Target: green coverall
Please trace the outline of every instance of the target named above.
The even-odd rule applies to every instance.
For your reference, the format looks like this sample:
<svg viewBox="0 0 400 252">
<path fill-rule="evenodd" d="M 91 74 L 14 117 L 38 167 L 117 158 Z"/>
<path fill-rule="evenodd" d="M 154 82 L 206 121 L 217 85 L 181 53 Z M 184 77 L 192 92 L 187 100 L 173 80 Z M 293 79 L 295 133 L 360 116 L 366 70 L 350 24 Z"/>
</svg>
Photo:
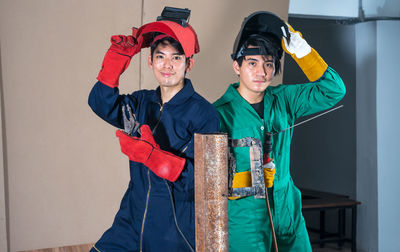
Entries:
<svg viewBox="0 0 400 252">
<path fill-rule="evenodd" d="M 264 141 L 264 132 L 278 132 L 293 125 L 297 118 L 315 113 L 330 108 L 343 98 L 345 94 L 345 86 L 338 74 L 329 67 L 324 74 L 318 81 L 305 84 L 270 86 L 266 89 L 264 99 L 264 120 L 260 117 L 247 101 L 237 92 L 238 83 L 230 85 L 224 95 L 213 104 L 219 113 L 221 122 L 221 131 L 226 132 L 231 139 L 240 139 L 246 137 L 253 137 Z M 301 210 L 301 194 L 299 190 L 294 184 L 290 174 L 290 145 L 293 132 L 293 128 L 273 136 L 271 156 L 274 160 L 276 167 L 276 173 L 273 187 L 269 189 L 269 200 L 278 243 L 279 252 L 290 251 L 300 252 L 305 251 L 311 251 L 311 247 L 303 216 Z M 272 235 L 269 220 L 267 213 L 265 199 L 256 199 L 252 196 L 234 200 L 229 200 L 228 204 L 229 222 L 229 251 L 251 252 L 266 251 L 271 251 L 272 245 Z M 236 172 L 251 171 L 249 147 L 237 147 L 232 150 L 236 159 Z"/>
</svg>

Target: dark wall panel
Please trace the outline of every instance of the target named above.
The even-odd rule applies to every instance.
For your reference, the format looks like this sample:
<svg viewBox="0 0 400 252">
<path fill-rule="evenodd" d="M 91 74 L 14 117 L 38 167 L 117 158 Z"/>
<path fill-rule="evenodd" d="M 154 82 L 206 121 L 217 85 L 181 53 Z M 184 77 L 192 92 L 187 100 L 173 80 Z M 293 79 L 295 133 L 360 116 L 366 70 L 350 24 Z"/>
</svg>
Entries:
<svg viewBox="0 0 400 252">
<path fill-rule="evenodd" d="M 345 107 L 295 128 L 291 151 L 291 172 L 296 185 L 302 187 L 324 191 L 345 194 L 355 199 L 356 191 L 356 122 L 355 109 L 356 99 L 355 44 L 355 25 L 343 25 L 331 20 L 298 18 L 289 18 L 289 23 L 297 30 L 301 31 L 304 37 L 313 48 L 317 50 L 327 63 L 340 74 L 346 86 L 347 92 L 345 98 L 339 103 Z M 304 83 L 308 80 L 291 57 L 285 57 L 283 83 L 287 84 Z M 298 122 L 306 119 L 308 117 L 299 118 Z"/>
</svg>

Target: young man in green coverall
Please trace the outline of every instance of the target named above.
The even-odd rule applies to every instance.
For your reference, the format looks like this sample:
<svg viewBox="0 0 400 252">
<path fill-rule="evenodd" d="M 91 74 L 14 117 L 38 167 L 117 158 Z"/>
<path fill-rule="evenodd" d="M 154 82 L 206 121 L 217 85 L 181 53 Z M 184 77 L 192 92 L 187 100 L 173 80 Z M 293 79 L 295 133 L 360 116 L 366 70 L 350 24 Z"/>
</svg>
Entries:
<svg viewBox="0 0 400 252">
<path fill-rule="evenodd" d="M 265 186 L 269 187 L 268 191 L 273 221 L 275 228 L 279 251 L 292 251 L 296 252 L 311 251 L 311 247 L 304 219 L 301 210 L 301 194 L 299 190 L 294 184 L 290 174 L 289 166 L 290 160 L 290 146 L 293 130 L 280 131 L 293 125 L 297 118 L 330 108 L 343 98 L 345 94 L 345 87 L 340 77 L 333 69 L 329 67 L 315 50 L 310 47 L 300 34 L 288 26 L 290 33 L 290 40 L 284 37 L 277 38 L 272 34 L 264 34 L 256 32 L 234 50 L 232 57 L 234 71 L 239 77 L 239 82 L 230 85 L 224 95 L 219 99 L 214 104 L 220 116 L 221 124 L 221 131 L 226 132 L 231 139 L 241 139 L 247 137 L 257 138 L 264 142 L 265 133 L 270 132 L 278 134 L 273 135 L 271 156 L 275 164 L 275 169 L 269 169 L 264 166 Z M 248 196 L 247 197 L 231 198 L 228 203 L 229 223 L 229 251 L 251 252 L 264 251 L 272 251 L 272 233 L 267 212 L 265 199 Z M 297 63 L 311 82 L 303 84 L 270 86 L 272 79 L 279 72 L 282 47 Z M 233 180 L 233 188 L 251 187 L 251 178 L 250 173 L 251 161 L 248 147 L 232 147 L 231 149 L 236 159 L 236 173 Z"/>
</svg>

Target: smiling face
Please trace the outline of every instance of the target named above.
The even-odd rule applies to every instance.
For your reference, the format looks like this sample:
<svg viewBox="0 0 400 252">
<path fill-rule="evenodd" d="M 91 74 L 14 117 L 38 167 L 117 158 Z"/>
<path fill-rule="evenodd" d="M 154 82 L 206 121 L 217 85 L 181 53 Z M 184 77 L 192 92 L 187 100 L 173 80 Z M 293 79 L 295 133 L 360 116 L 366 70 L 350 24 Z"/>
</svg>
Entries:
<svg viewBox="0 0 400 252">
<path fill-rule="evenodd" d="M 160 86 L 160 87 L 165 88 L 182 88 L 184 84 L 185 73 L 190 71 L 193 65 L 193 60 L 191 59 L 187 62 L 185 55 L 178 52 L 168 41 L 158 44 L 154 51 L 153 55 L 150 55 L 148 59 L 148 64 Z"/>
<path fill-rule="evenodd" d="M 249 56 L 245 56 L 240 67 L 238 62 L 234 60 L 233 66 L 234 70 L 239 76 L 240 80 L 240 84 L 237 90 L 247 101 L 247 97 L 253 97 L 262 96 L 266 88 L 270 85 L 275 72 L 274 60 L 272 56 L 251 55 Z"/>
</svg>

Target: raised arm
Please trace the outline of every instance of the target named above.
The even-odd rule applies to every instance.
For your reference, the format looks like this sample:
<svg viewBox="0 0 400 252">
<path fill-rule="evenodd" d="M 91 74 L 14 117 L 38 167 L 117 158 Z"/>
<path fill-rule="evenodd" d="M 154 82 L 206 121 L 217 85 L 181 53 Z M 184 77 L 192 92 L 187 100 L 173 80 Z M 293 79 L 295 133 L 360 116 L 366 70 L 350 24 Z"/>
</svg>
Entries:
<svg viewBox="0 0 400 252">
<path fill-rule="evenodd" d="M 287 102 L 290 106 L 295 119 L 299 117 L 318 112 L 325 109 L 332 107 L 344 97 L 346 90 L 343 82 L 339 75 L 331 68 L 328 65 L 322 58 L 303 38 L 300 32 L 296 31 L 288 24 L 290 33 L 290 43 L 284 37 L 282 40 L 282 48 L 294 59 L 310 81 L 311 83 L 292 85 L 288 85 L 286 88 L 287 92 L 286 93 Z"/>
<path fill-rule="evenodd" d="M 123 105 L 129 104 L 134 111 L 136 107 L 136 99 L 131 96 L 119 95 L 119 91 L 118 87 L 119 83 L 119 77 L 125 70 L 128 67 L 132 57 L 141 50 L 141 44 L 131 35 L 127 36 L 121 35 L 116 35 L 111 37 L 111 45 L 105 55 L 100 72 L 97 77 L 98 81 L 91 91 L 88 102 L 93 111 L 104 120 L 119 128 L 123 127 L 122 123 L 121 110 Z"/>
</svg>

